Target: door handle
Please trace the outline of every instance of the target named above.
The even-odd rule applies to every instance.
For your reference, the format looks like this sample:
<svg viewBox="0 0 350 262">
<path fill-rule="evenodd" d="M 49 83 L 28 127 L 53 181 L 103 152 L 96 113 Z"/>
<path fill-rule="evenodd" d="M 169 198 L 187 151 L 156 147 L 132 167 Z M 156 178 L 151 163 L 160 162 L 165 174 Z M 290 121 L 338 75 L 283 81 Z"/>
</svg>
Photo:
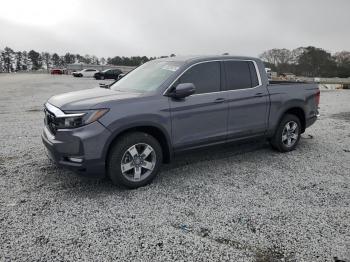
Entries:
<svg viewBox="0 0 350 262">
<path fill-rule="evenodd" d="M 216 103 L 221 103 L 225 101 L 225 98 L 217 98 L 217 99 L 213 101 Z"/>
<path fill-rule="evenodd" d="M 257 93 L 253 96 L 258 97 L 263 97 L 265 95 L 262 93 Z"/>
</svg>

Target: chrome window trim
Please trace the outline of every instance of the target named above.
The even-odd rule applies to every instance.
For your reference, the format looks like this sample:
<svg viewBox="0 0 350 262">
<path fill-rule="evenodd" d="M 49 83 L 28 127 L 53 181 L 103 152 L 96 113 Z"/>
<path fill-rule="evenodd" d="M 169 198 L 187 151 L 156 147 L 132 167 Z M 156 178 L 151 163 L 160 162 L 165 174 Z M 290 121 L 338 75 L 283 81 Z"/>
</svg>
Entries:
<svg viewBox="0 0 350 262">
<path fill-rule="evenodd" d="M 252 62 L 255 68 L 256 73 L 258 78 L 258 85 L 253 87 L 240 89 L 227 90 L 223 90 L 215 92 L 204 93 L 198 94 L 194 94 L 190 96 L 194 96 L 210 94 L 213 94 L 218 93 L 235 91 L 248 90 L 260 87 L 262 84 L 261 76 L 256 61 L 247 59 L 225 59 L 221 60 L 209 60 L 198 62 L 192 65 L 182 72 L 166 89 L 163 93 L 163 96 L 165 96 L 167 92 L 180 77 L 190 69 L 195 66 L 199 64 L 213 62 L 218 62 L 233 61 L 237 61 Z"/>
<path fill-rule="evenodd" d="M 85 115 L 85 113 L 66 114 L 58 108 L 54 106 L 47 102 L 46 104 L 45 102 L 45 108 L 53 114 L 54 114 L 56 118 L 60 118 L 75 117 L 79 117 Z"/>
</svg>

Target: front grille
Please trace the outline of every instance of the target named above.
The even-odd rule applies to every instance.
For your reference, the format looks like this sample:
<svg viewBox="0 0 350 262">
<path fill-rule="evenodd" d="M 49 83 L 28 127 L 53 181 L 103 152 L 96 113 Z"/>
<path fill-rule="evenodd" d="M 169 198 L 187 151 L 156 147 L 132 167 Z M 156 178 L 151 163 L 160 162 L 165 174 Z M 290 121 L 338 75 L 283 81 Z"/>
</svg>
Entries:
<svg viewBox="0 0 350 262">
<path fill-rule="evenodd" d="M 44 110 L 45 114 L 45 124 L 48 128 L 52 134 L 56 134 L 57 129 L 56 118 L 54 114 L 49 111 L 45 108 Z"/>
</svg>

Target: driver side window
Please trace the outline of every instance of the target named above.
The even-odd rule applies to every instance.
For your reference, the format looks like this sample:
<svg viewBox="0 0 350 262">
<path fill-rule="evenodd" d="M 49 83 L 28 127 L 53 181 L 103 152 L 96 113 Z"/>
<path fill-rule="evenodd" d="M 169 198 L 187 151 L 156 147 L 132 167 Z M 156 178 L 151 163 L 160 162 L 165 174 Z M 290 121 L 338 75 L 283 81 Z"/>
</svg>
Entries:
<svg viewBox="0 0 350 262">
<path fill-rule="evenodd" d="M 177 84 L 182 83 L 193 83 L 196 89 L 195 94 L 200 94 L 207 93 L 216 92 L 220 91 L 220 63 L 215 61 L 213 62 L 206 62 L 195 65 L 189 69 L 181 76 L 177 82 Z"/>
</svg>

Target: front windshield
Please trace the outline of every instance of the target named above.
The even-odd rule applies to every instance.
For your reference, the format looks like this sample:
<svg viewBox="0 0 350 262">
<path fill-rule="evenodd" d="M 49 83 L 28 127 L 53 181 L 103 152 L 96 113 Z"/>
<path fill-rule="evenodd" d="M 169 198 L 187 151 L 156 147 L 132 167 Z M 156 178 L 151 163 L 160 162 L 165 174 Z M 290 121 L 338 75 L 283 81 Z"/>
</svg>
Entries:
<svg viewBox="0 0 350 262">
<path fill-rule="evenodd" d="M 147 92 L 156 90 L 159 86 L 163 83 L 173 74 L 177 71 L 182 64 L 181 62 L 169 61 L 158 61 L 156 60 L 148 62 L 133 70 L 111 86 L 111 90 L 124 91 Z"/>
</svg>

